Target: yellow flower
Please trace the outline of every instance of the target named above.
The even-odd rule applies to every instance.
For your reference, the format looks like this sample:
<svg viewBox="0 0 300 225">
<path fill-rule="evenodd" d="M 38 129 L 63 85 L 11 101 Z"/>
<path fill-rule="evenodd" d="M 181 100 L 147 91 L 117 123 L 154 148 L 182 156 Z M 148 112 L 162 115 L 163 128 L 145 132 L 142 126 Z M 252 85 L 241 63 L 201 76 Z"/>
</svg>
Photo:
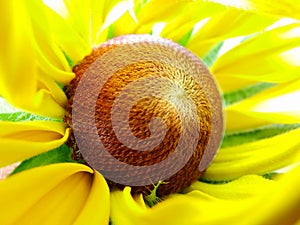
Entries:
<svg viewBox="0 0 300 225">
<path fill-rule="evenodd" d="M 112 224 L 247 224 L 295 224 L 300 222 L 299 161 L 300 107 L 297 102 L 300 96 L 299 61 L 300 25 L 298 4 L 291 0 L 277 2 L 248 0 L 234 1 L 161 1 L 157 0 L 139 1 L 99 1 L 93 0 L 47 1 L 36 0 L 32 1 L 1 1 L 0 27 L 2 32 L 0 44 L 0 94 L 6 102 L 23 111 L 12 113 L 4 109 L 0 111 L 0 166 L 4 167 L 18 161 L 29 160 L 29 164 L 21 164 L 23 171 L 10 176 L 0 182 L 0 200 L 1 224 L 108 224 L 110 219 Z M 110 38 L 127 34 L 150 34 L 167 38 L 182 45 L 203 60 L 217 80 L 223 93 L 226 119 L 226 131 L 223 143 L 216 157 L 201 179 L 179 193 L 163 196 L 154 207 L 148 206 L 142 195 L 131 195 L 130 187 L 110 192 L 104 177 L 97 171 L 87 166 L 63 157 L 69 153 L 65 145 L 70 135 L 70 130 L 62 119 L 66 114 L 68 99 L 61 87 L 69 84 L 75 76 L 71 69 L 91 53 L 92 49 Z M 50 149 L 52 154 L 46 163 L 43 157 Z"/>
</svg>

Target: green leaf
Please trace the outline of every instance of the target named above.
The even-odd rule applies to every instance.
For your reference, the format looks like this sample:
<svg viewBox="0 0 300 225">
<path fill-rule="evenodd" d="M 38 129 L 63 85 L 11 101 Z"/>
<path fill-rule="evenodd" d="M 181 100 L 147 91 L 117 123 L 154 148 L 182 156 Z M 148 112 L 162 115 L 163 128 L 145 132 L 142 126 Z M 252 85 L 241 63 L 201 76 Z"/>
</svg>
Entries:
<svg viewBox="0 0 300 225">
<path fill-rule="evenodd" d="M 225 101 L 226 106 L 239 102 L 254 95 L 259 93 L 271 87 L 275 86 L 275 84 L 271 83 L 256 83 L 258 84 L 251 85 L 241 89 L 230 92 L 224 94 L 223 97 Z"/>
<path fill-rule="evenodd" d="M 245 131 L 243 132 L 237 132 L 229 133 L 225 134 L 221 147 L 223 148 L 233 146 L 239 145 L 263 139 L 272 137 L 292 130 L 295 129 L 300 128 L 300 123 L 298 124 L 275 124 L 262 127 L 257 129 Z"/>
<path fill-rule="evenodd" d="M 43 166 L 51 164 L 67 162 L 72 162 L 76 163 L 78 161 L 73 160 L 71 156 L 72 154 L 72 150 L 65 144 L 57 148 L 41 154 L 28 159 L 22 162 L 21 163 L 11 174 L 12 175 L 18 173 L 22 171 L 41 166 Z"/>
<path fill-rule="evenodd" d="M 203 62 L 208 68 L 211 67 L 216 60 L 218 56 L 220 50 L 223 45 L 224 41 L 220 42 L 213 47 L 202 59 Z"/>
</svg>

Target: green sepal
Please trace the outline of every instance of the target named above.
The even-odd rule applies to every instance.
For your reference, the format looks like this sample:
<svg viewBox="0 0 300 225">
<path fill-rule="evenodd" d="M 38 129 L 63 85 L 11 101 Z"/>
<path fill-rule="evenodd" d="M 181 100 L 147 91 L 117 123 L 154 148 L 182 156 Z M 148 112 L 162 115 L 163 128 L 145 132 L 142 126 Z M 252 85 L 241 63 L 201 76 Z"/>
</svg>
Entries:
<svg viewBox="0 0 300 225">
<path fill-rule="evenodd" d="M 221 148 L 229 147 L 243 144 L 256 141 L 263 139 L 268 138 L 287 132 L 295 129 L 300 128 L 300 123 L 296 124 L 274 124 L 262 127 L 256 129 L 239 132 L 226 133 L 223 139 L 222 143 Z"/>
<path fill-rule="evenodd" d="M 220 50 L 222 47 L 224 42 L 222 42 L 224 41 L 220 42 L 213 47 L 202 59 L 203 63 L 209 68 L 211 67 L 216 60 L 219 54 Z"/>
<path fill-rule="evenodd" d="M 182 46 L 186 46 L 186 45 L 190 39 L 192 35 L 193 31 L 193 29 L 191 29 L 191 30 L 181 37 L 181 39 L 177 41 L 179 45 L 180 44 Z"/>
<path fill-rule="evenodd" d="M 232 180 L 216 180 L 218 181 L 213 180 L 209 180 L 203 179 L 201 176 L 198 181 L 209 184 L 216 184 L 216 185 L 229 183 L 233 181 L 234 181 L 234 179 Z M 276 172 L 271 172 L 266 174 L 264 174 L 260 176 L 264 178 L 265 179 L 269 180 L 273 180 L 280 174 Z M 185 193 L 183 190 L 183 194 Z"/>
<path fill-rule="evenodd" d="M 108 27 L 107 39 L 111 39 L 114 38 L 115 29 L 113 25 L 113 24 Z"/>
<path fill-rule="evenodd" d="M 63 53 L 67 61 L 69 66 L 72 68 L 76 65 L 75 64 L 74 62 L 69 55 L 67 55 L 65 51 L 64 52 L 62 48 L 61 50 Z"/>
<path fill-rule="evenodd" d="M 0 121 L 20 122 L 29 121 L 34 121 L 38 120 L 43 121 L 51 121 L 60 122 L 63 120 L 61 119 L 57 119 L 41 116 L 26 112 L 20 110 L 16 108 L 7 102 L 4 98 L 0 97 Z"/>
<path fill-rule="evenodd" d="M 30 158 L 22 162 L 21 163 L 10 175 L 12 175 L 20 172 L 26 170 L 37 167 L 42 166 L 58 163 L 71 162 L 77 163 L 77 161 L 73 160 L 71 156 L 72 154 L 72 150 L 65 144 L 57 148 Z"/>
<path fill-rule="evenodd" d="M 143 10 L 144 5 L 145 5 L 150 1 L 148 0 L 140 0 L 140 2 L 139 0 L 136 8 L 135 11 L 136 17 L 140 12 L 142 8 Z"/>
<path fill-rule="evenodd" d="M 245 87 L 241 89 L 230 92 L 224 93 L 223 97 L 225 101 L 225 105 L 228 106 L 241 101 L 252 96 L 257 94 L 265 90 L 274 86 L 276 85 L 272 83 L 266 83 L 262 82 L 264 83 L 259 83 Z"/>
<path fill-rule="evenodd" d="M 0 113 L 0 121 L 20 122 L 29 121 L 34 121 L 38 120 L 45 121 L 52 121 L 61 122 L 61 119 L 56 119 L 40 116 L 29 113 L 24 112 L 20 111 L 16 112 L 8 113 Z"/>
</svg>

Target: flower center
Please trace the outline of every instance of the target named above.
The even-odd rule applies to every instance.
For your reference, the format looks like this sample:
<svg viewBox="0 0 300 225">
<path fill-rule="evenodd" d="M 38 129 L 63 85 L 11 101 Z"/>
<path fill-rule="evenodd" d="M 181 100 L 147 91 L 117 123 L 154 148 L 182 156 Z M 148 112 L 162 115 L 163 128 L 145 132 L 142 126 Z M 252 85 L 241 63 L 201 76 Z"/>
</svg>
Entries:
<svg viewBox="0 0 300 225">
<path fill-rule="evenodd" d="M 78 65 L 73 68 L 76 77 L 66 88 L 66 93 L 69 99 L 69 105 L 65 121 L 73 129 L 68 144 L 73 148 L 74 158 L 84 160 L 87 164 L 100 172 L 107 180 L 110 188 L 122 188 L 128 185 L 132 187 L 132 192 L 148 194 L 157 182 L 161 183 L 157 190 L 157 195 L 160 196 L 180 191 L 199 178 L 212 160 L 219 146 L 221 140 L 223 127 L 221 99 L 215 83 L 208 71 L 198 58 L 182 47 L 168 40 L 147 35 L 128 35 L 115 38 L 104 43 L 97 48 Z"/>
</svg>

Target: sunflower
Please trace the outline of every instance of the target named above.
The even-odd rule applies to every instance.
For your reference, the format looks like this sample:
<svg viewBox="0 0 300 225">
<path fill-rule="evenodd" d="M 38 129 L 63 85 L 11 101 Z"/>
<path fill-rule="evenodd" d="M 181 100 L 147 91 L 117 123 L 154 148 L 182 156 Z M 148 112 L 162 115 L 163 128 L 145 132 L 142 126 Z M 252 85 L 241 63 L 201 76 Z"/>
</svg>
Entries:
<svg viewBox="0 0 300 225">
<path fill-rule="evenodd" d="M 253 0 L 233 1 L 160 1 L 156 0 L 136 1 L 103 1 L 91 0 L 47 1 L 36 0 L 32 1 L 1 1 L 1 30 L 0 93 L 1 97 L 0 126 L 0 166 L 4 167 L 16 163 L 17 168 L 7 177 L 0 182 L 0 200 L 1 224 L 144 224 L 298 224 L 300 220 L 299 164 L 300 160 L 300 107 L 298 102 L 300 82 L 299 44 L 300 40 L 300 9 L 296 1 L 286 0 L 277 2 Z M 158 192 L 183 178 L 179 176 L 174 180 L 161 180 L 140 190 L 125 184 L 120 187 L 95 169 L 77 145 L 72 122 L 74 111 L 75 93 L 85 72 L 91 67 L 96 58 L 104 58 L 110 62 L 118 57 L 115 50 L 138 43 L 141 38 L 143 49 L 138 45 L 139 52 L 154 49 L 161 50 L 161 42 L 165 43 L 170 51 L 180 48 L 181 56 L 194 59 L 194 54 L 204 62 L 199 64 L 205 74 L 209 74 L 204 64 L 217 81 L 222 92 L 224 114 L 226 115 L 224 139 L 218 152 L 209 166 L 205 162 L 205 170 L 198 180 L 184 180 L 183 186 L 173 188 L 171 192 Z M 213 86 L 205 85 L 204 91 L 214 89 L 208 103 L 216 102 L 215 107 L 207 107 L 206 99 L 199 101 L 214 115 L 220 113 L 220 109 L 216 109 L 220 99 L 213 81 L 209 79 Z M 165 60 L 163 65 L 147 64 L 147 73 L 154 67 L 173 71 Z M 221 122 L 209 133 L 217 138 L 221 137 Z M 146 67 L 136 63 L 133 74 L 138 76 Z M 104 110 L 111 96 L 107 95 L 96 110 Z M 211 117 L 204 113 L 207 122 L 219 117 Z M 91 89 L 82 96 L 87 100 Z M 133 69 L 128 67 L 119 74 L 120 80 L 124 71 Z M 188 114 L 189 107 L 183 108 L 182 112 Z M 172 114 L 172 109 L 168 107 L 167 115 Z M 202 99 L 201 92 L 194 94 Z M 183 92 L 180 99 L 186 99 Z M 111 85 L 119 80 L 112 80 Z M 187 174 L 195 174 L 189 170 Z M 86 102 L 81 102 L 83 108 Z"/>
</svg>

